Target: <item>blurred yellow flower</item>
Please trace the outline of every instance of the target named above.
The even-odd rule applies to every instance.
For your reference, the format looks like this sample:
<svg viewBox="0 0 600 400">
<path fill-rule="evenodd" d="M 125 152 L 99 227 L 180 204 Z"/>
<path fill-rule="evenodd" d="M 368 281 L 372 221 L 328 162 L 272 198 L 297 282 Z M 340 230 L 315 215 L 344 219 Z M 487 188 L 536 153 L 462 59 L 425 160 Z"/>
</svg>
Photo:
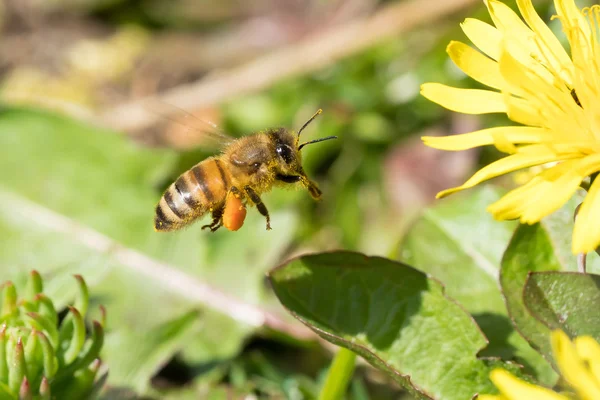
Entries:
<svg viewBox="0 0 600 400">
<path fill-rule="evenodd" d="M 572 343 L 564 332 L 558 330 L 553 332 L 551 336 L 553 355 L 563 378 L 577 394 L 576 399 L 587 400 L 595 400 L 600 399 L 600 346 L 592 337 L 586 336 L 577 337 Z M 495 369 L 490 375 L 491 380 L 500 391 L 501 395 L 481 395 L 477 400 L 574 400 L 572 395 L 561 394 L 546 388 L 527 383 L 515 377 L 503 369 Z"/>
<path fill-rule="evenodd" d="M 519 219 L 523 223 L 533 224 L 561 207 L 574 193 L 585 178 L 600 171 L 600 45 L 598 41 L 600 14 L 600 6 L 578 9 L 573 0 L 554 0 L 557 16 L 570 45 L 571 55 L 567 53 L 557 38 L 536 12 L 530 0 L 516 0 L 524 21 L 506 5 L 496 0 L 487 0 L 486 4 L 495 26 L 473 19 L 466 19 L 461 26 L 466 35 L 482 52 L 477 51 L 462 42 L 451 42 L 447 49 L 452 60 L 467 74 L 479 82 L 495 90 L 459 89 L 436 83 L 424 83 L 421 93 L 428 99 L 454 111 L 471 114 L 504 113 L 513 121 L 523 125 L 488 128 L 470 133 L 445 137 L 423 137 L 425 144 L 435 148 L 454 151 L 492 144 L 509 155 L 479 170 L 464 185 L 438 193 L 438 197 L 472 187 L 488 179 L 525 168 L 552 163 L 556 164 L 539 172 L 524 185 L 513 190 L 488 208 L 496 219 Z M 573 234 L 572 252 L 577 253 L 593 251 L 600 243 L 600 181 L 594 180 L 579 211 Z"/>
</svg>

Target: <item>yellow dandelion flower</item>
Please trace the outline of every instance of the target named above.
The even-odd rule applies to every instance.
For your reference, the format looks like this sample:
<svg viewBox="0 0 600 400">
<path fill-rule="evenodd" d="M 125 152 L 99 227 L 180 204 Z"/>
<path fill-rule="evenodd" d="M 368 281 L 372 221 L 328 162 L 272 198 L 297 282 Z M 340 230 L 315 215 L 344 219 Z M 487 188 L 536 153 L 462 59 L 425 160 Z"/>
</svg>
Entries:
<svg viewBox="0 0 600 400">
<path fill-rule="evenodd" d="M 577 399 L 584 400 L 595 400 L 600 399 L 600 345 L 592 337 L 586 336 L 577 337 L 572 343 L 564 332 L 558 330 L 551 333 L 551 338 L 553 354 L 560 371 L 561 375 L 568 384 L 577 394 Z M 477 400 L 573 400 L 573 396 L 567 396 L 548 389 L 525 382 L 519 379 L 502 369 L 496 369 L 490 374 L 490 378 L 501 394 L 497 395 L 481 395 Z"/>
<path fill-rule="evenodd" d="M 423 137 L 425 144 L 438 149 L 456 151 L 487 145 L 494 145 L 507 156 L 481 169 L 462 185 L 439 193 L 438 198 L 460 190 L 470 188 L 488 179 L 522 169 L 546 164 L 552 166 L 539 172 L 525 184 L 510 192 L 488 208 L 496 219 L 519 219 L 523 223 L 533 224 L 561 207 L 575 192 L 585 178 L 600 171 L 600 48 L 599 37 L 600 6 L 578 9 L 573 0 L 554 0 L 557 15 L 570 46 L 570 56 L 550 29 L 537 14 L 530 0 L 516 0 L 522 19 L 508 6 L 497 0 L 487 0 L 486 4 L 495 26 L 473 19 L 466 19 L 461 26 L 466 35 L 480 51 L 460 42 L 451 42 L 447 49 L 451 58 L 465 73 L 494 90 L 460 89 L 436 83 L 424 83 L 421 93 L 428 99 L 454 111 L 468 114 L 505 113 L 513 121 L 522 125 L 490 128 L 470 133 L 446 137 Z M 575 254 L 594 250 L 600 242 L 600 178 L 593 182 L 579 211 L 573 234 L 572 250 Z"/>
</svg>

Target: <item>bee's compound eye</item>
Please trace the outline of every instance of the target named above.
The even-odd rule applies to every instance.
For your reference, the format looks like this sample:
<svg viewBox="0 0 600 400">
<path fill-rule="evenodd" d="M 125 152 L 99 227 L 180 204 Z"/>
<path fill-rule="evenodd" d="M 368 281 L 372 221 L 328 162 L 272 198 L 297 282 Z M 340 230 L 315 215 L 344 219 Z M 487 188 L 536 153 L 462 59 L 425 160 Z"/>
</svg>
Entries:
<svg viewBox="0 0 600 400">
<path fill-rule="evenodd" d="M 276 151 L 281 158 L 288 164 L 292 162 L 292 152 L 291 148 L 287 145 L 277 145 L 276 147 Z"/>
</svg>

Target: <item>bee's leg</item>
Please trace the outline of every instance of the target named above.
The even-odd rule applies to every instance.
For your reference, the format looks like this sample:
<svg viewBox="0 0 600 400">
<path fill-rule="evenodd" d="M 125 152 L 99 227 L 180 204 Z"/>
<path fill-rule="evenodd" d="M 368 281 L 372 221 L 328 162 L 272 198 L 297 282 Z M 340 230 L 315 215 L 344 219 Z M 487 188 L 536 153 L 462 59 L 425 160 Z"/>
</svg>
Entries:
<svg viewBox="0 0 600 400">
<path fill-rule="evenodd" d="M 232 193 L 233 193 L 236 198 L 240 199 L 242 198 L 242 194 L 240 190 L 235 186 L 230 186 L 232 187 L 228 190 Z"/>
<path fill-rule="evenodd" d="M 270 217 L 267 209 L 260 197 L 251 187 L 245 185 L 244 189 L 250 199 L 256 206 L 258 210 L 262 215 L 266 217 L 266 229 L 271 231 L 270 221 Z"/>
<path fill-rule="evenodd" d="M 308 177 L 304 176 L 300 177 L 302 184 L 306 187 L 310 194 L 312 198 L 316 200 L 320 199 L 322 193 L 315 182 L 311 181 Z"/>
<path fill-rule="evenodd" d="M 213 210 L 212 215 L 213 220 L 212 220 L 211 224 L 206 225 L 202 226 L 202 229 L 210 229 L 212 233 L 219 229 L 222 225 L 222 218 L 224 210 L 224 205 L 219 205 L 218 207 Z"/>
<path fill-rule="evenodd" d="M 275 178 L 278 180 L 279 180 L 286 183 L 295 183 L 300 181 L 301 180 L 301 176 L 297 175 L 287 175 L 277 174 Z"/>
<path fill-rule="evenodd" d="M 309 179 L 304 176 L 298 175 L 287 175 L 277 174 L 276 179 L 286 183 L 295 183 L 300 181 L 308 190 L 311 195 L 314 199 L 319 199 L 322 193 L 316 184 Z"/>
<path fill-rule="evenodd" d="M 307 187 L 310 194 L 313 198 L 313 199 L 317 200 L 321 197 L 322 193 L 321 191 L 315 183 L 309 180 L 308 179 L 308 183 Z"/>
</svg>

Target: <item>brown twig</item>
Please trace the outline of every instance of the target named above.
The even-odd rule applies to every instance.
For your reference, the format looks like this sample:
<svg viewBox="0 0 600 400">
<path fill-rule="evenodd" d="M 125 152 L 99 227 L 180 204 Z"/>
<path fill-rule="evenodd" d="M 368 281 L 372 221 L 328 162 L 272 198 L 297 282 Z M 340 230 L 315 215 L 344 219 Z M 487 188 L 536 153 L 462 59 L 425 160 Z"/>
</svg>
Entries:
<svg viewBox="0 0 600 400">
<path fill-rule="evenodd" d="M 271 53 L 242 65 L 202 79 L 194 83 L 177 87 L 168 91 L 157 98 L 163 102 L 173 104 L 186 109 L 196 109 L 204 106 L 217 104 L 244 94 L 264 88 L 284 79 L 318 70 L 336 61 L 365 49 L 385 39 L 413 29 L 419 25 L 458 11 L 468 6 L 478 3 L 481 0 L 448 0 L 439 2 L 427 0 L 405 0 L 383 8 L 372 16 L 357 20 L 307 38 L 297 43 Z M 134 131 L 151 125 L 160 117 L 144 107 L 144 99 L 110 108 L 101 114 L 100 122 L 116 130 Z"/>
</svg>

